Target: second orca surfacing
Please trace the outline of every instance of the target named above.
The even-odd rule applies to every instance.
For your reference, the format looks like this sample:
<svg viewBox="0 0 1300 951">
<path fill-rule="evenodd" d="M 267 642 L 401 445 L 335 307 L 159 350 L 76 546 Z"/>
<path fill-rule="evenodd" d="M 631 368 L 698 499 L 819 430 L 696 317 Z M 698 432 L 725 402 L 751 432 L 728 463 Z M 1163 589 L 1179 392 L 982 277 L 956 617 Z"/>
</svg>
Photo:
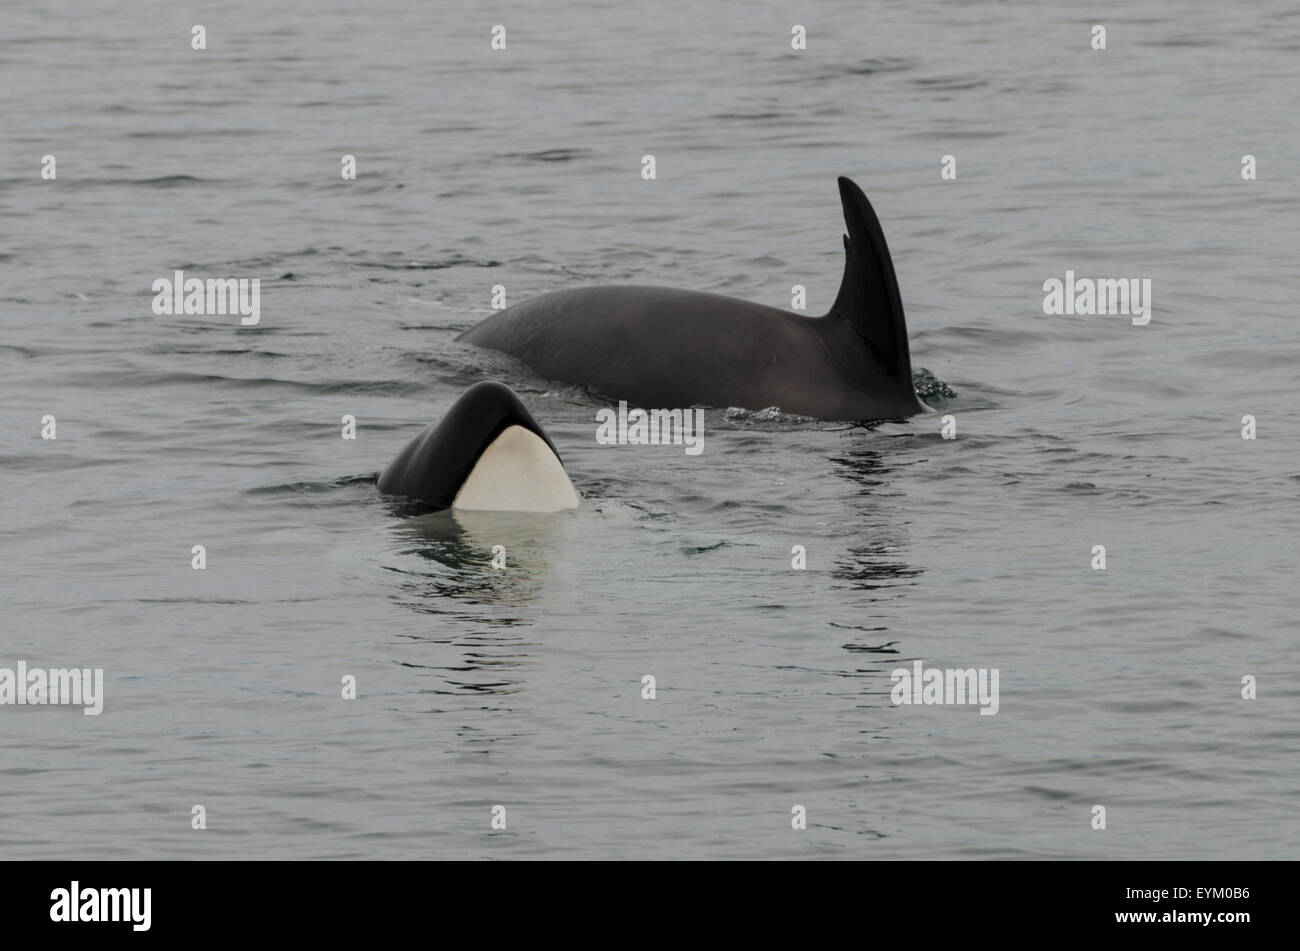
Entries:
<svg viewBox="0 0 1300 951">
<path fill-rule="evenodd" d="M 483 381 L 469 388 L 437 423 L 429 425 L 403 448 L 378 477 L 377 486 L 382 494 L 402 497 L 429 510 L 452 509 L 467 511 L 554 513 L 578 507 L 580 501 L 551 440 L 513 391 L 497 381 Z"/>
<path fill-rule="evenodd" d="M 551 292 L 519 303 L 489 317 L 457 339 L 512 355 L 545 378 L 585 386 L 600 395 L 644 407 L 738 407 L 754 410 L 776 407 L 783 412 L 830 420 L 856 421 L 901 418 L 926 412 L 913 387 L 905 318 L 895 272 L 880 223 L 862 190 L 846 177 L 838 180 L 846 225 L 846 263 L 838 296 L 828 313 L 818 319 L 711 293 L 639 285 L 591 287 Z"/>
</svg>

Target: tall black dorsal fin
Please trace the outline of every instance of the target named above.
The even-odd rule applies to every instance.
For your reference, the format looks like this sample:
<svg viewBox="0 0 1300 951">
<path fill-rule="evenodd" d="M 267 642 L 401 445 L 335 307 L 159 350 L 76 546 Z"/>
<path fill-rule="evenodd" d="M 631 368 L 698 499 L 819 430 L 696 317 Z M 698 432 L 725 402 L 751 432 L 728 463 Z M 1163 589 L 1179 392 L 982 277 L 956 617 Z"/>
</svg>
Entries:
<svg viewBox="0 0 1300 951">
<path fill-rule="evenodd" d="M 906 327 L 900 293 L 892 261 L 879 220 L 863 191 L 847 177 L 840 177 L 838 181 L 848 233 L 845 237 L 846 263 L 838 296 L 826 318 L 849 326 L 862 340 L 879 370 L 905 384 L 913 399 L 910 359 Z"/>
</svg>

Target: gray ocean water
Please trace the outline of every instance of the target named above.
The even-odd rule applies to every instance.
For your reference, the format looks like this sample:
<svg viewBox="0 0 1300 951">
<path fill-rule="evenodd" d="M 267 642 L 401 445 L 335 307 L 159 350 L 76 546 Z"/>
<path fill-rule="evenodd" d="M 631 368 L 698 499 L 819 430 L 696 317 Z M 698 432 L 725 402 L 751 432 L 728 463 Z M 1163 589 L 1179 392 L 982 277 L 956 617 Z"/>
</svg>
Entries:
<svg viewBox="0 0 1300 951">
<path fill-rule="evenodd" d="M 8 858 L 1295 858 L 1300 841 L 1296 555 L 1300 494 L 1297 298 L 1300 12 L 1290 3 L 1003 4 L 995 3 L 428 4 L 331 2 L 6 5 L 0 13 L 0 505 L 0 665 L 103 667 L 105 712 L 0 707 L 0 856 Z M 497 283 L 511 300 L 585 283 L 646 283 L 709 290 L 788 309 L 797 283 L 818 315 L 833 301 L 843 264 L 837 174 L 861 183 L 885 225 L 907 311 L 913 359 L 957 392 L 935 415 L 863 427 L 709 409 L 703 451 L 595 444 L 597 399 L 453 339 L 488 315 Z M 398 518 L 368 479 L 471 383 L 507 381 L 551 434 L 585 503 L 565 517 Z M 154 316 L 151 283 L 174 272 L 262 280 L 260 325 L 225 316 Z M 1044 315 L 1042 282 L 1065 274 L 1152 279 L 1152 319 Z M 998 669 L 1001 709 L 892 704 L 890 672 L 920 659 L 928 666 Z M 206 26 L 207 50 L 190 49 L 193 24 Z M 1093 24 L 1107 26 L 1107 50 L 1091 49 Z M 493 544 L 510 552 L 506 571 L 490 567 Z M 357 180 L 340 177 L 342 155 L 356 156 Z"/>
</svg>

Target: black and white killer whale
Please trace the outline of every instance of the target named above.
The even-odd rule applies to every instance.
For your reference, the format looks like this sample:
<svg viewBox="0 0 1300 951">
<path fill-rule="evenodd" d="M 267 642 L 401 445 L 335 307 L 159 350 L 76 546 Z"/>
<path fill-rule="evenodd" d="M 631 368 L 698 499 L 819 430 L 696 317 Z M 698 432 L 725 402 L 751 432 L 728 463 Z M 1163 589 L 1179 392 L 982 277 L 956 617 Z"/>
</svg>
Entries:
<svg viewBox="0 0 1300 951">
<path fill-rule="evenodd" d="M 894 268 L 878 218 L 860 187 L 842 176 L 838 182 L 848 234 L 844 238 L 846 261 L 838 296 L 828 313 L 818 319 L 711 293 L 647 286 L 603 286 L 556 291 L 521 302 L 486 319 L 457 339 L 512 355 L 545 378 L 585 386 L 598 394 L 644 407 L 739 407 L 755 410 L 776 406 L 784 412 L 831 420 L 873 420 L 906 417 L 927 411 L 914 391 L 904 313 Z"/>
<path fill-rule="evenodd" d="M 378 477 L 378 489 L 385 494 L 404 497 L 429 510 L 446 509 L 465 511 L 558 512 L 578 507 L 579 499 L 552 441 L 512 390 L 497 381 L 486 381 L 470 386 L 438 423 L 429 425 L 404 448 Z"/>
</svg>

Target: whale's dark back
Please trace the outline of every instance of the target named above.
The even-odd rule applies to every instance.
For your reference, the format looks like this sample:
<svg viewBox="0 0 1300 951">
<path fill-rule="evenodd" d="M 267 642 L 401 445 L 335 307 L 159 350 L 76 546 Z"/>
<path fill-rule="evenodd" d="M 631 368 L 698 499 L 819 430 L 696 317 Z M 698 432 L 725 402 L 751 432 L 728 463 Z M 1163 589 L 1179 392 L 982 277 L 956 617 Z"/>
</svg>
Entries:
<svg viewBox="0 0 1300 951">
<path fill-rule="evenodd" d="M 552 292 L 525 301 L 490 317 L 458 338 L 464 342 L 510 353 L 544 377 L 585 386 L 603 396 L 646 407 L 735 406 L 757 410 L 777 405 L 784 411 L 827 419 L 856 420 L 905 417 L 924 411 L 912 386 L 906 328 L 897 281 L 881 226 L 865 195 L 847 177 L 839 180 L 847 228 L 845 269 L 836 303 L 823 318 L 809 318 L 763 305 L 709 293 L 650 286 L 602 286 Z"/>
</svg>

